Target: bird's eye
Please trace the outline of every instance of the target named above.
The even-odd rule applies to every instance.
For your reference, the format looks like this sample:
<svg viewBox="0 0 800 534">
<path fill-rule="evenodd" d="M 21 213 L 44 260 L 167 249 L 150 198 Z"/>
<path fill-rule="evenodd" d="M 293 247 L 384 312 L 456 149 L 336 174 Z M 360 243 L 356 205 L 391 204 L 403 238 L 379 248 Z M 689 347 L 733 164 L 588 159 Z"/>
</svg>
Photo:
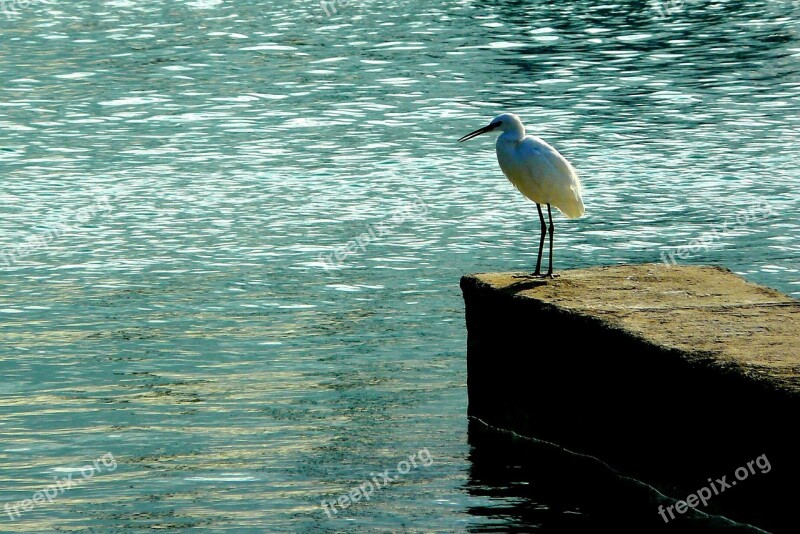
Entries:
<svg viewBox="0 0 800 534">
<path fill-rule="evenodd" d="M 498 120 L 500 121 L 496 121 L 491 124 L 492 127 L 495 128 L 500 127 L 498 126 L 502 125 L 502 120 Z"/>
</svg>

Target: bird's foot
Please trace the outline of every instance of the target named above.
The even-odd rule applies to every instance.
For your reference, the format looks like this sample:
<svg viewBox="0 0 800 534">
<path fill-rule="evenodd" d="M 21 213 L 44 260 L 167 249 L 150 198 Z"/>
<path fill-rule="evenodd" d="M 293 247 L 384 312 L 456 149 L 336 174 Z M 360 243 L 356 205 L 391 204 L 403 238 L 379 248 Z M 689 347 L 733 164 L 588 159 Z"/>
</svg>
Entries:
<svg viewBox="0 0 800 534">
<path fill-rule="evenodd" d="M 561 276 L 559 275 L 561 274 L 557 274 L 550 272 L 542 276 L 545 278 L 554 279 Z"/>
<path fill-rule="evenodd" d="M 542 277 L 546 276 L 539 272 L 533 272 L 535 273 L 513 275 L 513 278 L 517 279 L 538 278 L 544 278 Z"/>
</svg>

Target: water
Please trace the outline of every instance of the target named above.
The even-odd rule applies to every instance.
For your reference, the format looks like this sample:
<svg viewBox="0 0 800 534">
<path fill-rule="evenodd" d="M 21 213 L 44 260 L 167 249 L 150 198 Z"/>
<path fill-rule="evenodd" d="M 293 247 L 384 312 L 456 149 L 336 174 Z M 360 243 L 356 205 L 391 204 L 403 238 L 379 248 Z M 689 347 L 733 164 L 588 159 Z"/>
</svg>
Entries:
<svg viewBox="0 0 800 534">
<path fill-rule="evenodd" d="M 454 140 L 503 111 L 513 111 L 572 160 L 584 178 L 587 215 L 578 221 L 556 220 L 557 269 L 623 262 L 659 261 L 682 245 L 680 263 L 722 264 L 754 281 L 800 296 L 797 153 L 800 149 L 800 6 L 789 1 L 686 2 L 664 18 L 647 2 L 352 1 L 330 17 L 313 1 L 116 1 L 34 2 L 0 16 L 0 214 L 0 395 L 0 475 L 3 504 L 16 502 L 109 453 L 115 470 L 101 463 L 80 485 L 0 525 L 3 531 L 36 532 L 83 528 L 105 531 L 206 529 L 263 532 L 331 530 L 557 530 L 570 516 L 589 528 L 601 521 L 589 495 L 553 500 L 545 490 L 528 497 L 483 479 L 467 438 L 465 332 L 458 278 L 466 272 L 532 269 L 538 240 L 537 212 L 502 178 L 488 137 L 459 146 Z M 319 502 L 336 498 L 424 448 L 432 457 L 371 497 L 328 519 Z"/>
</svg>

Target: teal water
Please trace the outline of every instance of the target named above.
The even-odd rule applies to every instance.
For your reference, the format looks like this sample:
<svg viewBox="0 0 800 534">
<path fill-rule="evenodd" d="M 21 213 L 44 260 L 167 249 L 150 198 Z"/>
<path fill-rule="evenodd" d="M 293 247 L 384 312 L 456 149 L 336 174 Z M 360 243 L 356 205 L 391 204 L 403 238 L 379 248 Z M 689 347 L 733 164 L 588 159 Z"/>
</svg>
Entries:
<svg viewBox="0 0 800 534">
<path fill-rule="evenodd" d="M 34 2 L 0 13 L 0 432 L 0 506 L 20 501 L 109 453 L 117 467 L 103 466 L 78 486 L 13 518 L 2 512 L 0 530 L 26 532 L 83 529 L 101 532 L 145 529 L 274 532 L 330 530 L 459 531 L 495 528 L 550 531 L 567 516 L 592 527 L 588 503 L 577 499 L 555 512 L 545 491 L 531 503 L 476 480 L 467 434 L 465 328 L 458 278 L 466 272 L 533 269 L 538 241 L 536 210 L 501 175 L 488 137 L 460 145 L 454 141 L 502 111 L 512 111 L 570 158 L 583 176 L 587 214 L 580 220 L 556 219 L 556 269 L 660 259 L 680 246 L 683 264 L 718 264 L 795 296 L 799 296 L 800 6 L 790 1 L 686 2 L 664 18 L 646 1 L 560 2 L 401 0 L 353 0 L 329 17 L 315 1 L 117 1 Z M 431 465 L 420 465 L 372 497 L 328 518 L 319 502 L 336 498 L 423 449 L 430 453 Z"/>
</svg>

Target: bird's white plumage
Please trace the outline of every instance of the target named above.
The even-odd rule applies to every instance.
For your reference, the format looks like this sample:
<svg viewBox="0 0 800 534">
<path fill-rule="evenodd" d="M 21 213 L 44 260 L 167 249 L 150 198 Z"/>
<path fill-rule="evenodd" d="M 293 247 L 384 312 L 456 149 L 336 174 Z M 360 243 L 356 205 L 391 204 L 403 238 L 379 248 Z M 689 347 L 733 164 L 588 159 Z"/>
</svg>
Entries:
<svg viewBox="0 0 800 534">
<path fill-rule="evenodd" d="M 582 185 L 575 169 L 555 148 L 540 138 L 525 134 L 525 129 L 517 116 L 512 114 L 504 114 L 497 117 L 492 121 L 501 123 L 498 129 L 503 131 L 496 141 L 496 151 L 499 165 L 507 178 L 524 196 L 539 204 L 550 204 L 558 209 L 568 218 L 577 218 L 584 214 L 584 206 L 581 195 Z"/>
</svg>

